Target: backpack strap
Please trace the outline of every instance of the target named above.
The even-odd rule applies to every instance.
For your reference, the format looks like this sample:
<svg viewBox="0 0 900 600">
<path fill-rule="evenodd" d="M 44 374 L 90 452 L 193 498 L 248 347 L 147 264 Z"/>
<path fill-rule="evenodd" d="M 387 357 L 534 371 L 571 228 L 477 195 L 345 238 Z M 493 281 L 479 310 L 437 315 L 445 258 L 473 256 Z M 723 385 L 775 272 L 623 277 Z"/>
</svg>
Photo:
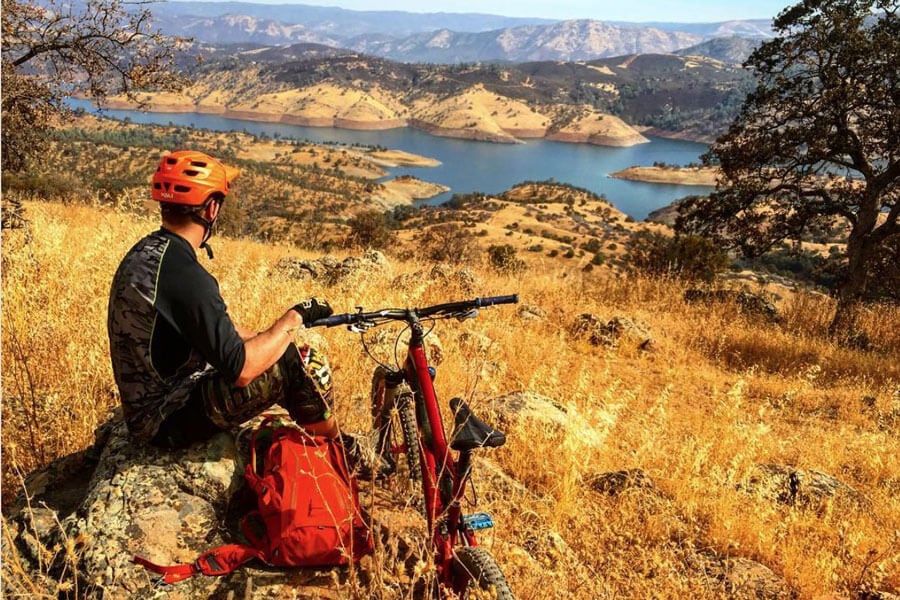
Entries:
<svg viewBox="0 0 900 600">
<path fill-rule="evenodd" d="M 249 541 L 252 546 L 259 548 L 268 547 L 267 543 L 268 539 L 265 533 L 262 538 L 254 532 L 249 522 L 250 519 L 258 519 L 264 527 L 261 515 L 260 510 L 253 510 L 243 517 L 240 521 L 241 530 L 244 535 Z"/>
<path fill-rule="evenodd" d="M 133 562 L 161 575 L 157 583 L 172 584 L 202 573 L 209 576 L 218 576 L 230 573 L 243 564 L 255 558 L 264 560 L 262 552 L 247 545 L 229 544 L 212 549 L 202 554 L 194 563 L 165 566 L 153 563 L 146 559 L 139 556 L 134 556 Z"/>
</svg>

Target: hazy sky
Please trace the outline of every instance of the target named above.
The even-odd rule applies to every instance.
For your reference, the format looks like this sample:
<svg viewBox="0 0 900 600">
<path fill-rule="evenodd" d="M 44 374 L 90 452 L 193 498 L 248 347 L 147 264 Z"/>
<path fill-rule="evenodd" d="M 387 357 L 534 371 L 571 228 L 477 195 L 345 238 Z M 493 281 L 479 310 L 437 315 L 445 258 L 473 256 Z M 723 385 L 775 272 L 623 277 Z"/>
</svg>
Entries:
<svg viewBox="0 0 900 600">
<path fill-rule="evenodd" d="M 785 0 L 728 1 L 724 0 L 570 0 L 560 1 L 542 0 L 380 0 L 376 2 L 372 0 L 300 0 L 292 3 L 323 6 L 334 6 L 354 10 L 397 10 L 413 12 L 472 12 L 513 16 L 559 19 L 587 18 L 600 20 L 633 21 L 711 22 L 738 19 L 761 18 L 772 18 L 785 7 L 796 2 Z M 270 4 L 288 4 L 291 0 L 248 0 Z"/>
</svg>

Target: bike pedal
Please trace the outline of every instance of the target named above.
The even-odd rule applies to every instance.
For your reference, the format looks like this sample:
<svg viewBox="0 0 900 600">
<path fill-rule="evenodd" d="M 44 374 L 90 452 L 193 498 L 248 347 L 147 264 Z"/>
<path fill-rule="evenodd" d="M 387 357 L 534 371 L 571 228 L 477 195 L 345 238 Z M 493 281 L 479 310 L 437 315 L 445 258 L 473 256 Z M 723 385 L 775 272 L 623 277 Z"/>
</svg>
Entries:
<svg viewBox="0 0 900 600">
<path fill-rule="evenodd" d="M 479 512 L 462 516 L 462 520 L 464 528 L 470 531 L 475 531 L 492 528 L 494 526 L 494 522 L 490 514 L 483 512 Z"/>
</svg>

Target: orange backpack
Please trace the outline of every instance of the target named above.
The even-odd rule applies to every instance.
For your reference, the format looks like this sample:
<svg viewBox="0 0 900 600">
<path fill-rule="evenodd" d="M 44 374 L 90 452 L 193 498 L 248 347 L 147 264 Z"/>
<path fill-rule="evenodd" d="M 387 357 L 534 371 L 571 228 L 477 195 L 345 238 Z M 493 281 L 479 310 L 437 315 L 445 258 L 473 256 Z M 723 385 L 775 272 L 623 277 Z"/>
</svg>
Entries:
<svg viewBox="0 0 900 600">
<path fill-rule="evenodd" d="M 373 540 L 363 518 L 359 503 L 357 481 L 348 473 L 342 447 L 336 440 L 320 436 L 313 436 L 292 425 L 273 424 L 274 419 L 268 416 L 254 432 L 251 442 L 251 459 L 245 470 L 245 478 L 257 501 L 258 509 L 242 519 L 242 529 L 250 544 L 228 544 L 205 552 L 192 564 L 160 566 L 135 555 L 134 561 L 159 574 L 163 583 L 174 583 L 200 573 L 207 575 L 223 575 L 231 572 L 244 563 L 256 557 L 271 566 L 285 567 L 345 565 L 373 551 Z M 257 465 L 257 443 L 268 436 L 272 438 L 261 468 Z M 261 534 L 254 533 L 247 520 L 255 517 L 262 521 L 265 531 Z"/>
</svg>

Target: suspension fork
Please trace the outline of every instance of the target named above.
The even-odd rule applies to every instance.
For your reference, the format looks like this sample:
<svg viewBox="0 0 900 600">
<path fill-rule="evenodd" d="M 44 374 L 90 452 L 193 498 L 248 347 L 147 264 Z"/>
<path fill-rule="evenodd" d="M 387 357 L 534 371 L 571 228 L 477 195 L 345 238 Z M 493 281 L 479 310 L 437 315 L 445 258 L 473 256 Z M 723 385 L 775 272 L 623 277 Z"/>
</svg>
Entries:
<svg viewBox="0 0 900 600">
<path fill-rule="evenodd" d="M 403 371 L 385 370 L 385 375 L 383 384 L 385 387 L 380 405 L 372 402 L 370 406 L 372 417 L 372 422 L 378 424 L 378 449 L 379 453 L 383 453 L 393 451 L 388 446 L 391 440 L 391 429 L 392 425 L 390 420 L 384 420 L 388 410 L 395 406 L 397 401 L 398 389 L 405 379 Z"/>
</svg>

